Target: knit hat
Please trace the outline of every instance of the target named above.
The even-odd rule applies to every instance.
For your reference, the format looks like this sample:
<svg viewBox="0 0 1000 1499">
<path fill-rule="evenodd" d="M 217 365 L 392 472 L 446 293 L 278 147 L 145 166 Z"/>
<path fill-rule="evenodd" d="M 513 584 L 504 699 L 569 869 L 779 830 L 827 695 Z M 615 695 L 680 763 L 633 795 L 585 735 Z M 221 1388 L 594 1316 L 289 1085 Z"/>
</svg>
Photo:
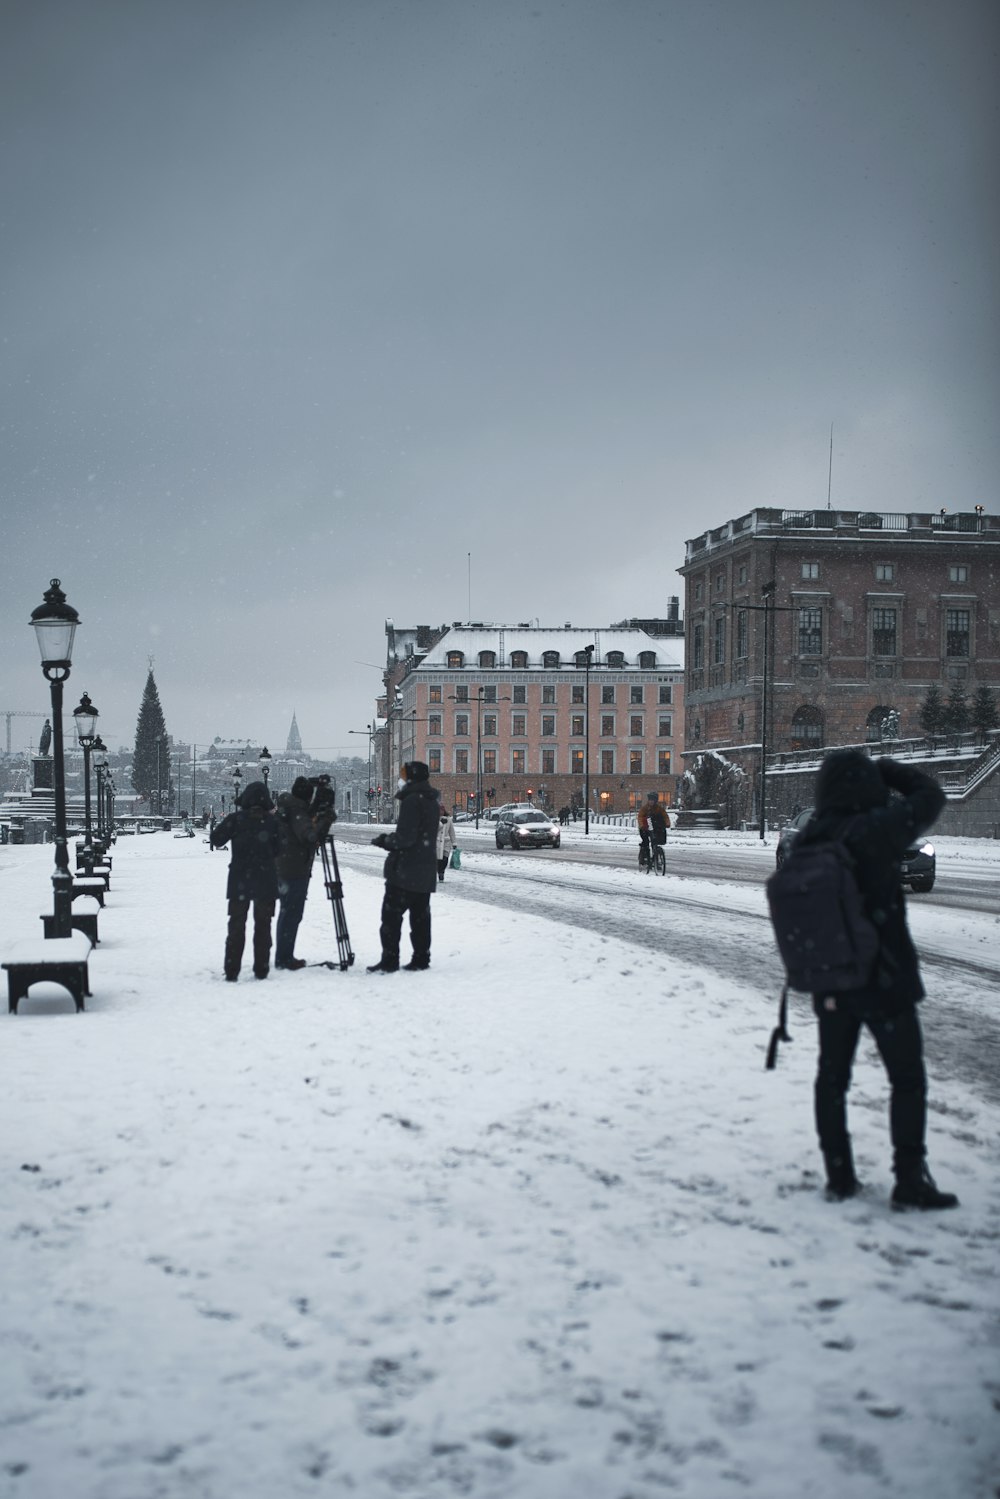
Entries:
<svg viewBox="0 0 1000 1499">
<path fill-rule="evenodd" d="M 308 802 L 312 798 L 313 789 L 308 779 L 301 776 L 296 778 L 291 787 L 291 794 L 298 799 Z"/>
<path fill-rule="evenodd" d="M 417 761 L 403 763 L 401 772 L 402 778 L 408 782 L 428 781 L 430 772 L 427 764 Z"/>
<path fill-rule="evenodd" d="M 815 788 L 815 806 L 818 813 L 832 810 L 859 812 L 886 805 L 888 801 L 888 790 L 877 765 L 870 757 L 855 749 L 843 749 L 830 752 L 825 756 L 817 773 Z"/>
</svg>

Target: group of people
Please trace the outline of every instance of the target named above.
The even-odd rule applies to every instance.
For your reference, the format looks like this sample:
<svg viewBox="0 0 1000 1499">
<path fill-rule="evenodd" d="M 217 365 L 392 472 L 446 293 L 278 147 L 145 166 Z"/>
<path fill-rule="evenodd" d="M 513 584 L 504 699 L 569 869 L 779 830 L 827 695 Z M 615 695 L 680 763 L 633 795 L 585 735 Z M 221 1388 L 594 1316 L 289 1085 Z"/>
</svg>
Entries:
<svg viewBox="0 0 1000 1499">
<path fill-rule="evenodd" d="M 313 784 L 302 776 L 273 804 L 265 782 L 250 782 L 242 792 L 236 810 L 211 829 L 211 848 L 232 847 L 227 889 L 228 923 L 223 967 L 226 980 L 236 982 L 241 970 L 249 914 L 253 913 L 253 974 L 259 980 L 267 978 L 271 968 L 272 922 L 277 904 L 278 916 L 274 937 L 274 968 L 296 972 L 307 964 L 294 951 L 316 853 L 337 815 L 329 803 L 316 804 Z M 429 968 L 431 944 L 430 896 L 444 876 L 457 844 L 452 813 L 440 803 L 439 793 L 430 783 L 428 766 L 416 761 L 403 765 L 397 793 L 399 817 L 392 832 L 379 834 L 372 842 L 387 852 L 384 870 L 385 887 L 380 928 L 381 959 L 367 969 L 372 973 L 392 973 L 400 968 L 400 942 L 403 916 L 409 913 L 412 959 L 404 966 L 409 971 Z"/>
<path fill-rule="evenodd" d="M 899 867 L 906 848 L 929 829 L 944 806 L 944 795 L 933 777 L 888 758 L 873 760 L 857 749 L 828 752 L 816 777 L 815 815 L 799 836 L 799 843 L 842 841 L 852 858 L 863 906 L 878 933 L 878 952 L 868 981 L 857 990 L 812 996 L 819 1037 L 819 1058 L 814 1090 L 815 1123 L 826 1168 L 828 1196 L 841 1201 L 860 1191 L 847 1125 L 846 1102 L 861 1027 L 869 1029 L 891 1083 L 890 1124 L 895 1180 L 893 1206 L 943 1210 L 958 1205 L 955 1194 L 939 1190 L 926 1164 L 927 1085 L 917 1005 L 924 995 L 917 956 L 908 928 Z M 250 783 L 243 792 L 238 809 L 212 830 L 212 846 L 233 845 L 228 887 L 229 917 L 224 966 L 227 981 L 239 977 L 248 911 L 254 907 L 253 972 L 258 980 L 268 976 L 274 903 L 280 901 L 274 967 L 295 970 L 305 965 L 293 952 L 316 849 L 336 814 L 311 808 L 312 785 L 302 777 L 278 799 L 276 814 L 264 783 Z M 371 839 L 386 854 L 380 928 L 381 956 L 367 971 L 385 975 L 399 970 L 403 918 L 408 914 L 412 953 L 406 971 L 427 970 L 431 960 L 430 900 L 456 846 L 453 819 L 430 782 L 428 765 L 414 760 L 403 765 L 396 795 L 399 811 L 394 828 Z M 669 817 L 654 792 L 637 818 L 643 846 L 665 841 Z"/>
</svg>

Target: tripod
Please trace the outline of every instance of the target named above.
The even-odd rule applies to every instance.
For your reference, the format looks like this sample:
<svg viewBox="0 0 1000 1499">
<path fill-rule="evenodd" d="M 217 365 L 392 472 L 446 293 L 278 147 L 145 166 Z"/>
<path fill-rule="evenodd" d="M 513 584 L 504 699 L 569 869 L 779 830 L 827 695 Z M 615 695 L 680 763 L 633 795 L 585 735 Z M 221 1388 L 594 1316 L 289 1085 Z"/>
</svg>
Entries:
<svg viewBox="0 0 1000 1499">
<path fill-rule="evenodd" d="M 343 890 L 333 836 L 329 834 L 319 844 L 323 868 L 324 888 L 332 906 L 339 958 L 339 963 L 327 962 L 325 966 L 338 968 L 343 972 L 353 964 L 355 955 L 351 948 L 343 902 Z"/>
</svg>

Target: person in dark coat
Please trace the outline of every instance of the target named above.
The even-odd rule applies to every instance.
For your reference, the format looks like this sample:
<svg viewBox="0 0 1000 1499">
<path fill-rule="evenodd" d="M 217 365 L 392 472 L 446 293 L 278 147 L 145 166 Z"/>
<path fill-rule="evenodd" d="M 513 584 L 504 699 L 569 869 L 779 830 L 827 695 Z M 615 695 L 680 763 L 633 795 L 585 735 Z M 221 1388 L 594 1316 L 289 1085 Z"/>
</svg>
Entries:
<svg viewBox="0 0 1000 1499">
<path fill-rule="evenodd" d="M 893 1206 L 937 1209 L 957 1206 L 956 1195 L 939 1191 L 926 1166 L 926 1079 L 917 1003 L 925 996 L 917 956 L 907 924 L 900 865 L 904 852 L 936 821 L 946 798 L 936 781 L 926 774 L 886 757 L 875 761 L 857 749 L 828 752 L 817 774 L 814 815 L 798 838 L 805 843 L 842 839 L 855 863 L 855 872 L 865 909 L 879 935 L 879 952 L 867 986 L 835 995 L 814 994 L 813 1003 L 819 1029 L 819 1058 L 815 1089 L 815 1119 L 831 1197 L 844 1200 L 859 1191 L 846 1120 L 846 1100 L 860 1028 L 866 1026 L 875 1040 L 891 1085 L 890 1121 L 895 1181 Z"/>
<path fill-rule="evenodd" d="M 373 844 L 388 851 L 384 867 L 385 888 L 381 916 L 380 934 L 382 949 L 381 961 L 368 967 L 370 973 L 389 973 L 399 970 L 400 942 L 403 916 L 408 910 L 413 956 L 405 966 L 408 971 L 424 970 L 430 967 L 431 941 L 430 898 L 437 884 L 437 838 L 440 819 L 439 792 L 429 784 L 429 768 L 423 762 L 413 761 L 403 765 L 396 798 L 399 804 L 396 826 L 392 832 L 379 834 L 372 840 Z"/>
<path fill-rule="evenodd" d="M 240 796 L 237 809 L 222 820 L 211 832 L 211 848 L 232 845 L 227 888 L 229 917 L 224 962 L 225 979 L 237 981 L 244 949 L 247 916 L 252 904 L 254 917 L 253 946 L 253 973 L 258 980 L 268 977 L 271 945 L 271 924 L 278 892 L 275 863 L 279 842 L 272 802 L 265 784 L 261 781 L 248 783 Z"/>
<path fill-rule="evenodd" d="M 279 794 L 276 814 L 279 836 L 279 848 L 276 866 L 278 885 L 279 911 L 275 935 L 274 965 L 276 969 L 296 971 L 306 966 L 305 960 L 294 956 L 295 939 L 302 918 L 317 847 L 326 836 L 336 815 L 331 804 L 320 811 L 312 809 L 313 786 L 306 777 L 297 777 L 290 790 Z"/>
</svg>

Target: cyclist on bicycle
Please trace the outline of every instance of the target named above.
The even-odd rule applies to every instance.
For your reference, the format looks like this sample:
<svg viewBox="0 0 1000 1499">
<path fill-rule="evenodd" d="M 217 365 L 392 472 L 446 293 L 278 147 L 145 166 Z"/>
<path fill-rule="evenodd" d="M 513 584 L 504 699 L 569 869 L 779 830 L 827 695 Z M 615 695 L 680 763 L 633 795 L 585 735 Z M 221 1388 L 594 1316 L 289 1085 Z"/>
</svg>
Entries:
<svg viewBox="0 0 1000 1499">
<path fill-rule="evenodd" d="M 651 843 L 665 845 L 670 821 L 666 808 L 659 803 L 658 795 L 655 791 L 647 794 L 646 804 L 638 811 L 637 820 L 641 841 L 640 854 L 640 862 L 645 865 L 650 861 Z"/>
</svg>

